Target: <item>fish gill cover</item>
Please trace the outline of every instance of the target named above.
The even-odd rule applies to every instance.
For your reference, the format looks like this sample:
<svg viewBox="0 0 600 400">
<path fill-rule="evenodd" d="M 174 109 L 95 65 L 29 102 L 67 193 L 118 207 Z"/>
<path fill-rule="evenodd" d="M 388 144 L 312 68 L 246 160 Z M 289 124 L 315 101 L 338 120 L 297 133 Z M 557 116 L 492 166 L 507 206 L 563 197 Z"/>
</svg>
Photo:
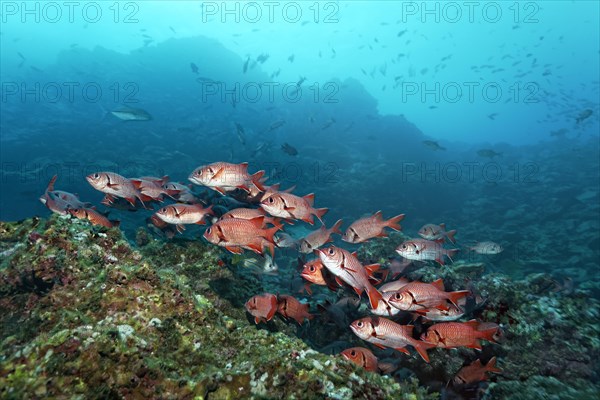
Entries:
<svg viewBox="0 0 600 400">
<path fill-rule="evenodd" d="M 593 2 L 161 2 L 1 2 L 0 217 L 0 398 L 227 398 L 585 399 L 598 397 L 600 260 L 599 41 L 599 5 Z"/>
</svg>

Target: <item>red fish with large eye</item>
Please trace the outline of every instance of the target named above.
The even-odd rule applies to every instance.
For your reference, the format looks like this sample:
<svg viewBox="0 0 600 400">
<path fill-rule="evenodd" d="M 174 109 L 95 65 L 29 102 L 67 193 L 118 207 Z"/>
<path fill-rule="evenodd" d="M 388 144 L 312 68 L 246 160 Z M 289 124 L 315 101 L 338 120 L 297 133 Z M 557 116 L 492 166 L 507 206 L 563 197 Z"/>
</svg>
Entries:
<svg viewBox="0 0 600 400">
<path fill-rule="evenodd" d="M 487 380 L 487 372 L 501 373 L 503 371 L 496 367 L 496 357 L 492 357 L 485 366 L 479 359 L 469 365 L 462 367 L 457 373 L 453 379 L 453 383 L 457 386 L 474 384 L 483 381 Z"/>
<path fill-rule="evenodd" d="M 126 199 L 132 206 L 135 206 L 136 198 L 139 199 L 143 206 L 146 207 L 144 203 L 144 197 L 130 180 L 118 174 L 110 172 L 97 172 L 87 176 L 86 179 L 94 189 L 109 195 Z"/>
<path fill-rule="evenodd" d="M 331 273 L 337 277 L 338 283 L 342 281 L 351 286 L 359 296 L 366 291 L 372 309 L 376 309 L 382 297 L 381 293 L 370 283 L 371 274 L 379 268 L 378 264 L 363 266 L 353 253 L 341 248 L 334 246 L 324 249 L 315 250 L 323 264 Z"/>
<path fill-rule="evenodd" d="M 385 226 L 396 231 L 400 231 L 401 227 L 398 223 L 404 218 L 405 214 L 401 214 L 387 220 L 383 220 L 382 213 L 383 212 L 379 211 L 372 216 L 359 219 L 351 224 L 343 235 L 341 240 L 351 243 L 362 243 L 374 237 L 387 237 L 387 234 L 384 230 Z"/>
<path fill-rule="evenodd" d="M 276 226 L 272 228 L 264 229 L 264 217 L 260 217 L 249 220 L 234 218 L 227 218 L 218 221 L 206 230 L 203 236 L 209 242 L 225 248 L 235 254 L 241 254 L 244 248 L 250 250 L 262 255 L 264 248 L 268 248 L 273 256 L 274 254 L 274 247 L 273 236 L 282 226 Z"/>
<path fill-rule="evenodd" d="M 248 300 L 245 304 L 246 309 L 254 318 L 256 324 L 262 322 L 266 322 L 272 319 L 278 309 L 278 305 L 277 296 L 269 293 L 254 296 Z"/>
<path fill-rule="evenodd" d="M 315 316 L 309 313 L 309 304 L 302 303 L 295 298 L 291 296 L 287 295 L 278 295 L 278 313 L 287 318 L 292 318 L 301 326 L 305 318 L 311 319 Z"/>
<path fill-rule="evenodd" d="M 185 224 L 193 224 L 204 225 L 205 223 L 204 218 L 208 215 L 213 215 L 212 206 L 205 208 L 198 204 L 187 204 L 179 203 L 166 206 L 158 210 L 155 215 L 163 221 L 170 224 L 176 225 L 178 231 L 182 232 Z"/>
<path fill-rule="evenodd" d="M 378 359 L 370 350 L 363 347 L 355 347 L 344 350 L 340 354 L 346 359 L 363 368 L 367 371 L 376 372 L 378 369 Z"/>
<path fill-rule="evenodd" d="M 421 335 L 422 340 L 432 343 L 438 347 L 447 348 L 466 347 L 481 350 L 480 338 L 491 342 L 495 342 L 494 337 L 498 330 L 497 326 L 479 331 L 478 329 L 480 324 L 475 319 L 467 322 L 448 322 L 435 324 L 428 328 L 427 332 Z"/>
<path fill-rule="evenodd" d="M 290 193 L 278 192 L 262 198 L 261 207 L 272 216 L 283 218 L 289 220 L 301 220 L 312 225 L 314 224 L 314 215 L 322 222 L 322 217 L 329 210 L 326 208 L 316 209 L 313 207 L 314 199 L 314 194 L 310 194 L 303 197 L 296 196 Z"/>
<path fill-rule="evenodd" d="M 264 171 L 259 171 L 252 175 L 248 174 L 248 163 L 235 164 L 224 162 L 216 162 L 214 163 L 196 168 L 189 176 L 189 180 L 196 184 L 208 187 L 224 195 L 229 191 L 241 189 L 248 193 L 251 187 L 255 187 L 259 191 L 265 191 L 260 178 L 264 176 Z"/>
</svg>

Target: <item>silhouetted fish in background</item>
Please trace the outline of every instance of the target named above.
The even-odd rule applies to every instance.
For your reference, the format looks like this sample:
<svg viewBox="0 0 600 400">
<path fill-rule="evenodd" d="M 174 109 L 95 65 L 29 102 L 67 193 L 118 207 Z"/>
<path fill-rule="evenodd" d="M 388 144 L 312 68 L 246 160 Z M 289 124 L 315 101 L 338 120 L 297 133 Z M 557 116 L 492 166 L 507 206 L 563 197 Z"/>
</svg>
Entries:
<svg viewBox="0 0 600 400">
<path fill-rule="evenodd" d="M 142 109 L 138 109 L 134 108 L 125 107 L 120 109 L 108 112 L 113 115 L 119 119 L 125 121 L 147 121 L 152 120 L 152 116 L 146 111 Z"/>
<path fill-rule="evenodd" d="M 198 70 L 198 66 L 195 63 L 191 62 L 190 65 L 191 69 L 194 74 L 198 74 L 199 68 Z"/>
</svg>

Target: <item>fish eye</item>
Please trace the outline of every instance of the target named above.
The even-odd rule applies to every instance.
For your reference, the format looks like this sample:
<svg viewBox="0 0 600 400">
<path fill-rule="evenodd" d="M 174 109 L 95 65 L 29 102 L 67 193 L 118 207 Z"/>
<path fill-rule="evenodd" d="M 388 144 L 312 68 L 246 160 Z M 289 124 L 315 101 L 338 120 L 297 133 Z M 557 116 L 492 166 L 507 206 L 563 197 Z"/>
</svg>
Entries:
<svg viewBox="0 0 600 400">
<path fill-rule="evenodd" d="M 270 204 L 271 203 L 275 202 L 274 201 L 274 200 L 271 196 L 269 199 Z"/>
<path fill-rule="evenodd" d="M 362 328 L 364 325 L 365 324 L 361 321 L 357 323 L 357 327 L 360 328 Z"/>
<path fill-rule="evenodd" d="M 162 208 L 161 211 L 162 213 L 166 213 L 167 212 L 167 208 L 165 207 L 166 208 Z"/>
<path fill-rule="evenodd" d="M 94 176 L 95 179 L 98 179 L 99 178 L 99 174 L 97 173 L 95 173 Z"/>
<path fill-rule="evenodd" d="M 356 351 L 352 350 L 350 354 L 352 357 L 356 356 Z"/>
<path fill-rule="evenodd" d="M 210 234 L 212 229 L 210 228 L 208 228 L 207 231 L 208 234 Z"/>
<path fill-rule="evenodd" d="M 394 299 L 400 300 L 402 298 L 402 294 L 400 293 L 395 293 L 394 295 Z"/>
<path fill-rule="evenodd" d="M 311 272 L 315 272 L 316 268 L 315 267 L 311 265 L 309 268 L 310 273 Z"/>
</svg>

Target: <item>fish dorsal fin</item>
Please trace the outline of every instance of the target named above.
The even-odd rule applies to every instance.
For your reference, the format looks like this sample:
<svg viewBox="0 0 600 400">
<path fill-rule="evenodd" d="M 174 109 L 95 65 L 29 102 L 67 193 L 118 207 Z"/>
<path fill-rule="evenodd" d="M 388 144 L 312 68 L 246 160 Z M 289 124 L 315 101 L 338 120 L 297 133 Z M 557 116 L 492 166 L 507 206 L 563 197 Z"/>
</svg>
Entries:
<svg viewBox="0 0 600 400">
<path fill-rule="evenodd" d="M 352 256 L 356 258 L 357 258 L 357 251 L 355 251 L 351 253 Z"/>
<path fill-rule="evenodd" d="M 431 283 L 431 285 L 435 287 L 439 290 L 441 291 L 445 291 L 445 289 L 444 284 L 442 279 L 440 278 Z"/>
<path fill-rule="evenodd" d="M 445 231 L 446 230 L 446 226 L 445 223 L 440 223 L 439 225 L 441 229 Z"/>
<path fill-rule="evenodd" d="M 242 171 L 247 172 L 248 166 L 248 162 L 243 162 L 239 164 L 242 168 Z"/>
<path fill-rule="evenodd" d="M 304 196 L 303 197 L 304 200 L 306 200 L 310 207 L 311 205 L 311 208 L 314 204 L 314 197 L 315 197 L 314 193 L 311 193 Z"/>
<path fill-rule="evenodd" d="M 364 267 L 370 277 L 372 274 L 379 270 L 380 266 L 380 264 L 370 264 L 365 266 Z"/>
<path fill-rule="evenodd" d="M 249 221 L 257 228 L 262 229 L 262 228 L 264 225 L 264 216 L 258 216 L 254 218 L 247 220 Z"/>
<path fill-rule="evenodd" d="M 376 212 L 373 216 L 374 219 L 378 221 L 382 221 L 383 220 L 382 211 L 380 210 Z"/>
<path fill-rule="evenodd" d="M 473 319 L 463 323 L 466 325 L 467 325 L 476 330 L 478 328 L 479 324 L 479 322 L 477 320 Z"/>
<path fill-rule="evenodd" d="M 57 175 L 54 175 L 49 182 L 47 187 L 46 191 L 49 192 L 54 190 L 54 185 L 57 179 Z"/>
</svg>

